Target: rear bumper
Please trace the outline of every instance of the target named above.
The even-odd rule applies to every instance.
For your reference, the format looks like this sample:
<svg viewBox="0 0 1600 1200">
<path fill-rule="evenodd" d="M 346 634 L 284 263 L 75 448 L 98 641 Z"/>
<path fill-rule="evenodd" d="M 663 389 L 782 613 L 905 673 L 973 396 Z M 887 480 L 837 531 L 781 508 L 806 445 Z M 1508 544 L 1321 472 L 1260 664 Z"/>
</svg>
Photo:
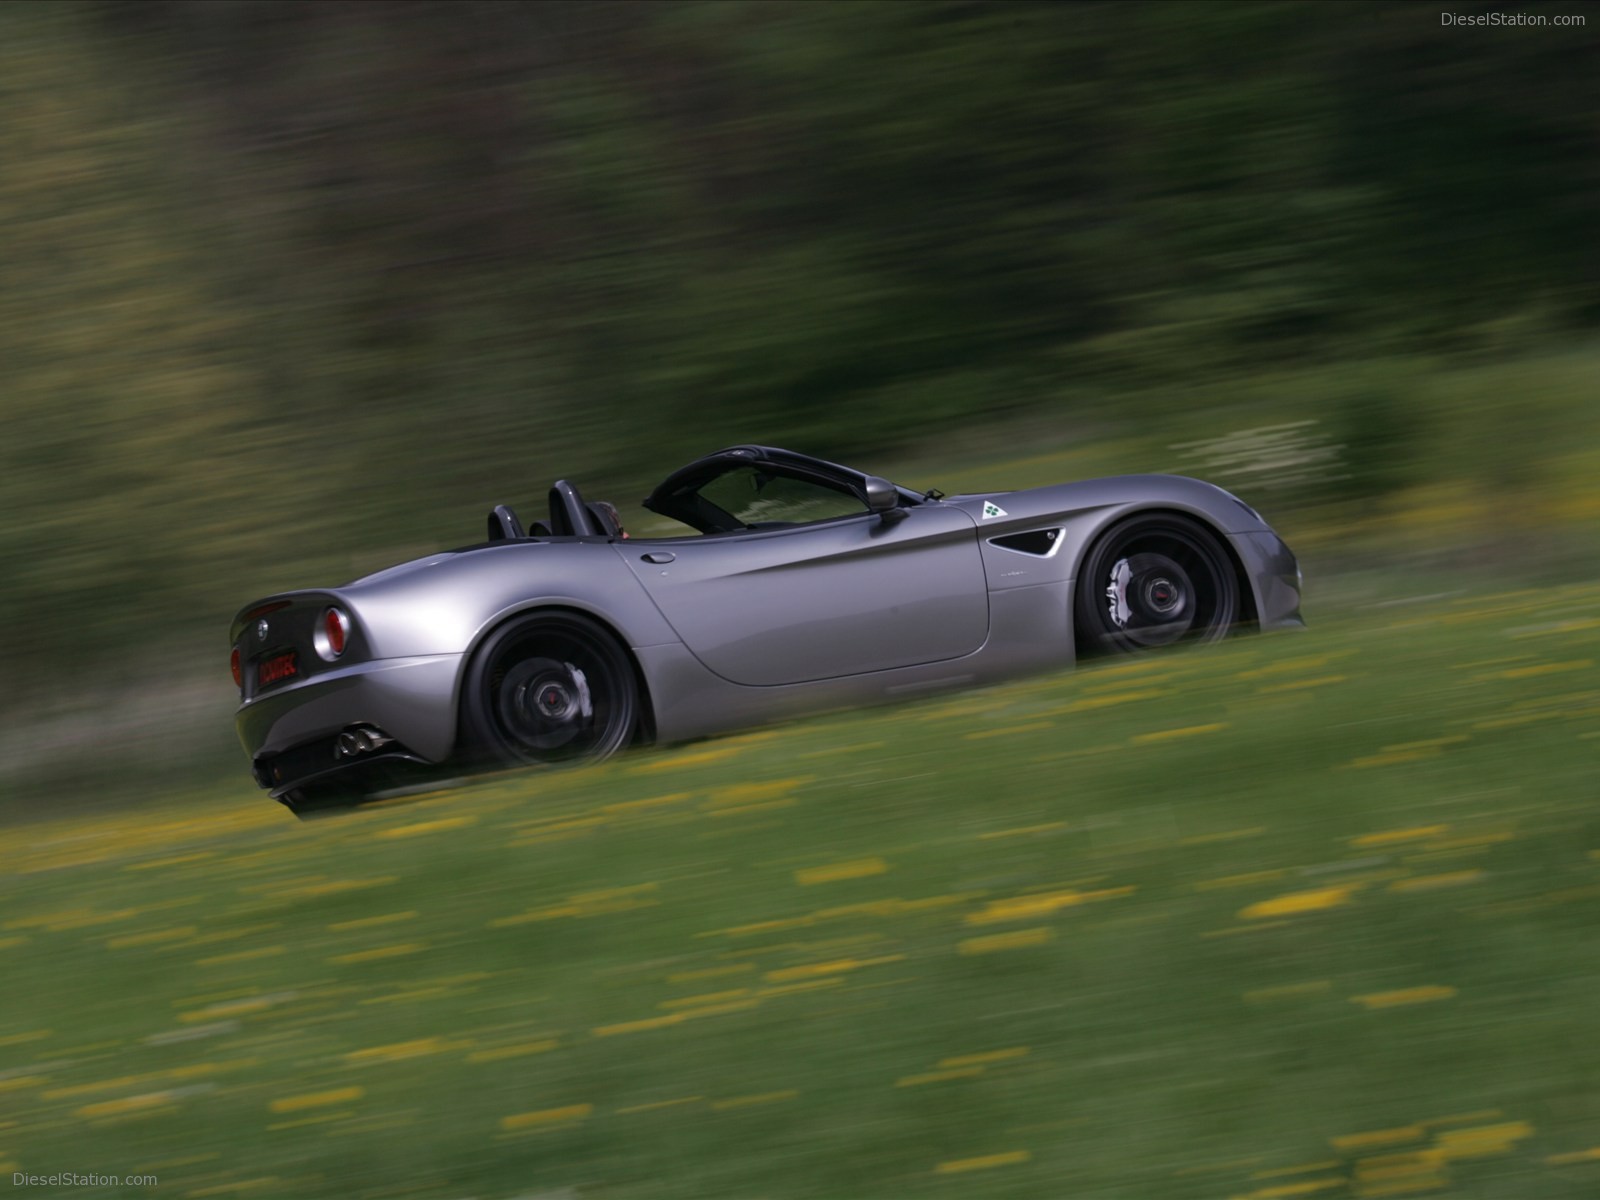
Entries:
<svg viewBox="0 0 1600 1200">
<path fill-rule="evenodd" d="M 1253 591 L 1260 630 L 1304 628 L 1305 622 L 1300 612 L 1302 577 L 1298 562 L 1292 551 L 1275 532 L 1232 534 L 1231 539 L 1238 553 Z"/>
<path fill-rule="evenodd" d="M 295 746 L 283 752 L 258 755 L 253 759 L 253 773 L 258 784 L 276 799 L 296 789 L 330 784 L 360 792 L 390 786 L 394 781 L 394 768 L 413 770 L 434 765 L 394 742 L 381 751 L 344 759 L 336 751 L 337 738 L 322 738 Z"/>
<path fill-rule="evenodd" d="M 455 688 L 462 655 L 452 654 L 398 659 L 377 659 L 318 675 L 299 683 L 255 697 L 237 709 L 234 725 L 261 785 L 279 791 L 353 765 L 334 758 L 333 738 L 352 725 L 371 725 L 395 740 L 385 757 L 424 763 L 440 763 L 450 755 L 456 740 Z"/>
</svg>

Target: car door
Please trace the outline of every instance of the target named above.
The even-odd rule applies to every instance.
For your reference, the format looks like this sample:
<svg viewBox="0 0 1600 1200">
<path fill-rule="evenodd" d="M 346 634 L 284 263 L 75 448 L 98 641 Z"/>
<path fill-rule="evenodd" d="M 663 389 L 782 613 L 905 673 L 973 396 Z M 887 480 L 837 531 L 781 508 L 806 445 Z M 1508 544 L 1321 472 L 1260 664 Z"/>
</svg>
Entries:
<svg viewBox="0 0 1600 1200">
<path fill-rule="evenodd" d="M 988 593 L 973 520 L 959 509 L 929 503 L 906 509 L 897 520 L 866 513 L 792 527 L 690 537 L 627 541 L 614 544 L 684 643 L 711 670 L 730 681 L 750 685 L 778 685 L 824 679 L 958 658 L 978 650 L 988 637 Z"/>
</svg>

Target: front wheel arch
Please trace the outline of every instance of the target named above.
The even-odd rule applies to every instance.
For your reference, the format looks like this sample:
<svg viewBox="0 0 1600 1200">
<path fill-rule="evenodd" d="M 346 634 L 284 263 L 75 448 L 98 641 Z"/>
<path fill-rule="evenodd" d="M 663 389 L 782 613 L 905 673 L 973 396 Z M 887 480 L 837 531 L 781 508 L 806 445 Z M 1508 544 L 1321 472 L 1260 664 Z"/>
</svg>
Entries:
<svg viewBox="0 0 1600 1200">
<path fill-rule="evenodd" d="M 1179 507 L 1153 506 L 1120 509 L 1107 517 L 1082 543 L 1072 574 L 1073 587 L 1070 607 L 1074 655 L 1080 661 L 1089 659 L 1102 652 L 1080 618 L 1078 598 L 1085 568 L 1108 535 L 1134 519 L 1173 519 L 1198 526 L 1207 533 L 1220 551 L 1232 574 L 1238 610 L 1233 626 L 1234 630 L 1254 632 L 1259 629 L 1259 608 L 1255 586 L 1232 539 L 1203 511 Z"/>
</svg>

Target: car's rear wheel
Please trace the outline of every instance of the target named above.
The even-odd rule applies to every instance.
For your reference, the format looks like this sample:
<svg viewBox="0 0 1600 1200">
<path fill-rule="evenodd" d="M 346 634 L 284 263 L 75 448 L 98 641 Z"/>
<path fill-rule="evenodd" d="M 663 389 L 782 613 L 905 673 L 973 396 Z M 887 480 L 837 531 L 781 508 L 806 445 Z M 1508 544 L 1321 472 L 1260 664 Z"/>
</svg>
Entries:
<svg viewBox="0 0 1600 1200">
<path fill-rule="evenodd" d="M 546 612 L 515 618 L 492 633 L 473 657 L 462 692 L 462 731 L 468 757 L 480 763 L 509 765 L 584 762 L 606 758 L 629 743 L 637 723 L 640 705 L 633 669 L 626 652 L 606 628 L 576 613 Z"/>
<path fill-rule="evenodd" d="M 1207 642 L 1222 639 L 1240 617 L 1239 584 L 1230 559 L 1214 533 L 1196 521 L 1173 513 L 1133 517 L 1112 527 L 1093 546 L 1084 561 L 1077 586 L 1076 621 L 1081 652 L 1130 653 L 1161 648 L 1184 642 Z"/>
</svg>

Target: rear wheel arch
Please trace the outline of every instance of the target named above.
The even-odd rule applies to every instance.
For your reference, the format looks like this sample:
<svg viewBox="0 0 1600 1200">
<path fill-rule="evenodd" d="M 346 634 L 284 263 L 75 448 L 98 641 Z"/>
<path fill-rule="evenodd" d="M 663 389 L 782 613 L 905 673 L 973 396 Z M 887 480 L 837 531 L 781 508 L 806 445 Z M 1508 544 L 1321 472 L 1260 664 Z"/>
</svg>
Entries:
<svg viewBox="0 0 1600 1200">
<path fill-rule="evenodd" d="M 469 748 L 471 741 L 466 725 L 466 690 L 472 671 L 485 647 L 499 633 L 512 624 L 543 615 L 577 617 L 592 623 L 608 636 L 632 673 L 638 710 L 635 732 L 630 744 L 653 744 L 656 734 L 654 704 L 648 682 L 637 655 L 613 622 L 599 612 L 578 605 L 535 601 L 502 613 L 479 630 L 462 656 L 456 676 L 452 707 L 456 723 L 456 737 L 451 756 L 458 757 Z"/>
</svg>

